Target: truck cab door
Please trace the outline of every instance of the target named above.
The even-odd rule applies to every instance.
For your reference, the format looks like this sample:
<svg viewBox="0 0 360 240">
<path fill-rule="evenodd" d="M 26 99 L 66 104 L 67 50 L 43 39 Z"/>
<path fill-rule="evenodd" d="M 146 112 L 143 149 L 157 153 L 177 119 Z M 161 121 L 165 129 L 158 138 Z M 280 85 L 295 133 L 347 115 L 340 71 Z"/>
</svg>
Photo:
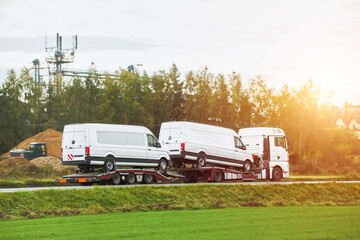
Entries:
<svg viewBox="0 0 360 240">
<path fill-rule="evenodd" d="M 270 157 L 270 161 L 288 161 L 288 155 L 286 139 L 284 136 L 269 136 Z"/>
</svg>

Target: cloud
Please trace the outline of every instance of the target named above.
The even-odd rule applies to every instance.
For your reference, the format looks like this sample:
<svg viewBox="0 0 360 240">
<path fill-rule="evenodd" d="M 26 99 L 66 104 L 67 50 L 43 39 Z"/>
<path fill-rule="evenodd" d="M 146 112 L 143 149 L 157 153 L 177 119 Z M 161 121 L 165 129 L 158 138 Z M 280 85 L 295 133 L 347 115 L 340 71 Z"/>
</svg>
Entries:
<svg viewBox="0 0 360 240">
<path fill-rule="evenodd" d="M 159 45 L 139 40 L 126 40 L 118 38 L 106 37 L 79 36 L 78 41 L 78 49 L 81 51 L 92 51 L 115 50 L 123 50 L 134 51 L 143 50 L 155 47 Z M 45 49 L 45 37 L 27 38 L 0 37 L 0 52 L 4 52 L 19 51 L 21 52 L 32 53 L 46 50 Z M 63 36 L 63 48 L 71 48 L 71 43 L 67 45 L 65 41 L 72 40 L 70 36 Z M 48 37 L 48 48 L 56 45 L 55 41 L 55 37 Z"/>
</svg>

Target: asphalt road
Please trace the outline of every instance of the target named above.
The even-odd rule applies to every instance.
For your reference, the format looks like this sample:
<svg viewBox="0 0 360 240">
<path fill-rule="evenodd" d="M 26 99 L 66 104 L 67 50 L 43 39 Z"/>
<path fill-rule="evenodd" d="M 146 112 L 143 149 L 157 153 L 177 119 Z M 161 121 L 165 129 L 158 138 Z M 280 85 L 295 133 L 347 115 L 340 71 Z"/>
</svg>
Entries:
<svg viewBox="0 0 360 240">
<path fill-rule="evenodd" d="M 1 188 L 0 193 L 12 192 L 23 191 L 30 191 L 47 190 L 52 189 L 57 190 L 80 189 L 90 189 L 96 187 L 105 187 L 103 188 L 110 187 L 133 187 L 154 186 L 165 187 L 172 186 L 195 185 L 238 185 L 280 185 L 297 184 L 301 183 L 312 184 L 335 183 L 360 183 L 360 181 L 309 181 L 287 182 L 271 182 L 261 181 L 259 182 L 245 182 L 211 183 L 186 183 L 164 184 L 150 184 L 146 185 L 142 184 L 126 185 L 104 185 L 82 186 L 63 186 L 41 187 L 36 187 L 14 188 Z"/>
</svg>

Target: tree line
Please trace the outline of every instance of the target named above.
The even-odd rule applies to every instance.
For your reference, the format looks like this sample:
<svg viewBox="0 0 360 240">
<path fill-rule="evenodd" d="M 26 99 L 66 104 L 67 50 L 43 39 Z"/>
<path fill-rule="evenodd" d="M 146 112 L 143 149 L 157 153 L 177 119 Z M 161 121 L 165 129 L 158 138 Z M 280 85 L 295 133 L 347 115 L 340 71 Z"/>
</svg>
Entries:
<svg viewBox="0 0 360 240">
<path fill-rule="evenodd" d="M 94 69 L 86 78 L 75 77 L 63 84 L 61 93 L 56 93 L 54 84 L 42 82 L 37 83 L 25 67 L 18 77 L 14 70 L 10 70 L 0 89 L 0 153 L 4 153 L 28 137 L 50 128 L 62 131 L 65 124 L 89 122 L 140 125 L 146 126 L 157 135 L 162 122 L 184 120 L 221 126 L 233 129 L 237 132 L 239 128 L 252 127 L 280 127 L 285 131 L 290 143 L 291 164 L 306 167 L 322 164 L 335 169 L 341 165 L 357 159 L 359 144 L 354 133 L 346 129 L 339 129 L 334 127 L 339 108 L 328 103 L 319 105 L 320 91 L 310 80 L 297 89 L 291 89 L 285 84 L 279 92 L 268 86 L 260 76 L 249 80 L 246 86 L 240 74 L 234 72 L 228 75 L 211 73 L 207 67 L 181 75 L 178 67 L 174 64 L 167 70 L 162 70 L 150 75 L 145 72 L 131 72 L 121 69 L 117 70 L 115 75 L 105 75 L 105 78 L 99 78 Z"/>
</svg>

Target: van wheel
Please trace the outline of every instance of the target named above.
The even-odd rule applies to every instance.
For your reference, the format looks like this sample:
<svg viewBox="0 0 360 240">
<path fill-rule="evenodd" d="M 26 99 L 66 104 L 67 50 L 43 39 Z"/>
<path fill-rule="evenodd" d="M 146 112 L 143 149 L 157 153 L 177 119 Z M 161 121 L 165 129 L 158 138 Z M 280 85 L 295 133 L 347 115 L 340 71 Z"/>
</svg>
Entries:
<svg viewBox="0 0 360 240">
<path fill-rule="evenodd" d="M 161 159 L 159 162 L 158 169 L 162 171 L 165 171 L 167 168 L 168 167 L 168 163 L 166 159 Z"/>
<path fill-rule="evenodd" d="M 252 165 L 250 161 L 246 160 L 243 167 L 243 171 L 248 172 L 252 169 Z"/>
<path fill-rule="evenodd" d="M 115 159 L 111 157 L 107 157 L 105 162 L 104 163 L 104 170 L 107 172 L 114 171 L 115 169 Z"/>
<path fill-rule="evenodd" d="M 197 162 L 198 167 L 204 167 L 206 164 L 206 155 L 201 153 L 198 157 Z"/>
<path fill-rule="evenodd" d="M 221 170 L 217 169 L 214 174 L 214 182 L 222 182 L 224 177 L 223 176 L 223 172 Z"/>
<path fill-rule="evenodd" d="M 126 183 L 128 184 L 132 184 L 136 183 L 136 175 L 133 173 L 129 173 L 125 178 Z"/>
<path fill-rule="evenodd" d="M 282 171 L 279 167 L 275 167 L 272 172 L 272 180 L 275 181 L 280 181 L 282 178 Z"/>
<path fill-rule="evenodd" d="M 144 175 L 143 176 L 142 182 L 145 184 L 150 184 L 154 182 L 154 177 L 155 176 L 146 174 Z"/>
<path fill-rule="evenodd" d="M 113 176 L 111 180 L 113 185 L 120 185 L 121 181 L 121 176 L 117 171 Z"/>
</svg>

